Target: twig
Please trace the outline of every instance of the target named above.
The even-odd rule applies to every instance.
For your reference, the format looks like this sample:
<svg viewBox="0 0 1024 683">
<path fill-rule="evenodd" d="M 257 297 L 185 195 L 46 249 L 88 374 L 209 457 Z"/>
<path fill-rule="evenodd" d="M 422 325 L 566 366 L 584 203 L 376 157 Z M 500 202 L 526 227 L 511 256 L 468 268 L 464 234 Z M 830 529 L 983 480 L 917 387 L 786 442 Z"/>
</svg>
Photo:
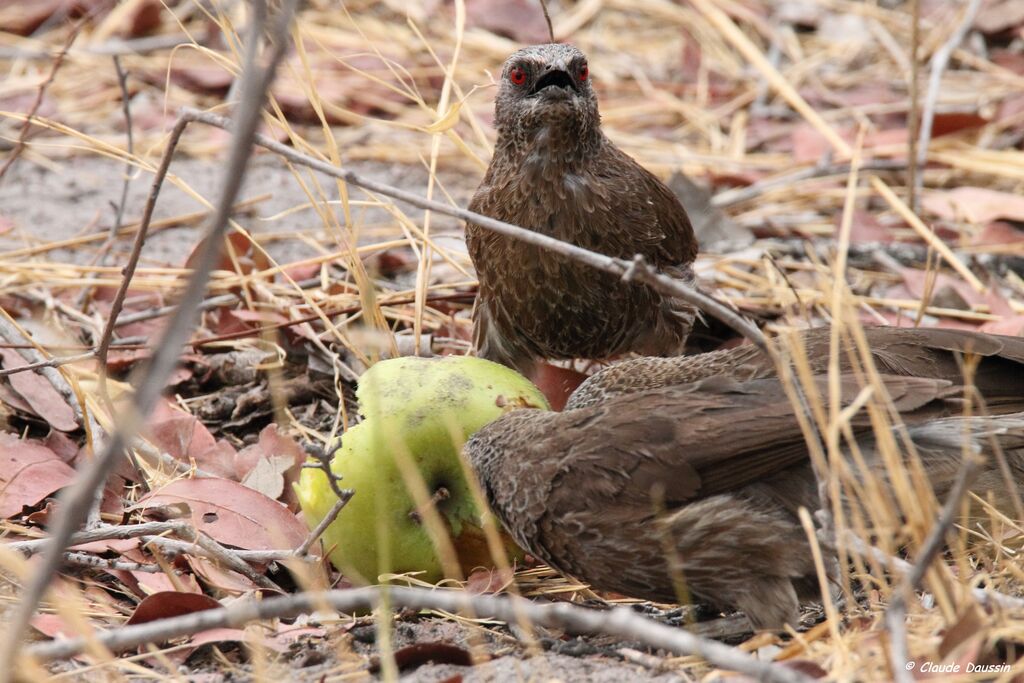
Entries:
<svg viewBox="0 0 1024 683">
<path fill-rule="evenodd" d="M 86 466 L 74 482 L 61 496 L 61 513 L 56 522 L 51 542 L 16 608 L 11 611 L 8 631 L 0 646 L 0 683 L 7 683 L 16 669 L 15 657 L 20 648 L 22 635 L 58 566 L 68 542 L 87 515 L 96 492 L 103 483 L 127 444 L 154 407 L 177 361 L 182 347 L 191 334 L 197 317 L 196 308 L 202 300 L 210 274 L 222 248 L 232 204 L 241 186 L 252 150 L 252 140 L 261 115 L 264 96 L 288 44 L 287 33 L 295 7 L 299 0 L 288 0 L 281 9 L 272 31 L 275 38 L 267 65 L 261 69 L 257 67 L 257 45 L 263 30 L 261 22 L 253 20 L 246 47 L 242 77 L 241 99 L 235 112 L 236 122 L 223 175 L 223 187 L 201 251 L 188 285 L 151 361 L 134 373 L 136 391 L 134 405 L 130 406 L 110 437 L 103 452 Z M 253 12 L 256 18 L 265 13 L 264 3 L 257 2 L 264 11 Z"/>
<path fill-rule="evenodd" d="M 724 208 L 755 198 L 770 190 L 780 188 L 800 181 L 835 175 L 848 175 L 852 167 L 849 161 L 843 163 L 821 164 L 782 175 L 767 178 L 743 188 L 726 190 L 715 195 L 710 202 L 713 207 Z M 908 163 L 904 160 L 876 159 L 859 165 L 861 171 L 892 171 L 904 169 Z"/>
<path fill-rule="evenodd" d="M 17 140 L 6 161 L 0 169 L 0 181 L 4 177 L 9 169 L 20 155 L 24 148 L 33 119 L 42 103 L 46 90 L 54 80 L 59 70 L 63 64 L 68 51 L 82 29 L 95 13 L 102 5 L 98 5 L 75 23 L 70 30 L 64 45 L 56 56 L 46 79 L 39 86 L 34 100 L 23 123 Z"/>
<path fill-rule="evenodd" d="M 892 673 L 897 683 L 912 683 L 915 677 L 905 667 L 909 657 L 906 628 L 907 597 L 918 589 L 930 565 L 945 544 L 946 535 L 952 526 L 962 501 L 980 466 L 980 459 L 972 453 L 966 453 L 953 486 L 949 492 L 940 514 L 921 547 L 920 553 L 912 567 L 893 591 L 885 615 L 886 628 L 890 634 L 889 656 Z"/>
<path fill-rule="evenodd" d="M 859 538 L 852 530 L 847 529 L 842 538 L 848 549 L 852 550 L 863 558 L 873 560 L 884 566 L 887 570 L 902 575 L 910 573 L 913 569 L 913 565 L 905 560 L 891 555 Z M 1024 598 L 1015 597 L 995 590 L 979 588 L 971 588 L 971 595 L 982 605 L 997 605 L 1001 608 L 1015 610 L 1024 610 Z"/>
<path fill-rule="evenodd" d="M 186 524 L 179 522 L 148 522 L 141 524 L 106 526 L 73 534 L 68 543 L 68 547 L 103 540 L 136 538 L 149 534 L 178 533 L 182 530 L 188 528 Z M 50 538 L 43 538 L 24 541 L 19 541 L 3 544 L 6 548 L 20 552 L 28 556 L 43 551 L 50 542 Z"/>
<path fill-rule="evenodd" d="M 549 40 L 552 44 L 556 42 L 553 27 L 546 0 L 540 0 L 542 10 L 547 26 L 549 34 Z"/>
<path fill-rule="evenodd" d="M 520 613 L 540 626 L 563 629 L 575 633 L 607 634 L 624 640 L 638 641 L 649 647 L 663 649 L 678 655 L 698 655 L 713 665 L 772 683 L 810 683 L 813 679 L 797 671 L 778 664 L 760 661 L 746 653 L 718 642 L 696 636 L 683 629 L 666 626 L 645 618 L 625 606 L 603 611 L 591 610 L 568 603 L 538 604 L 516 596 L 472 595 L 462 591 L 448 591 L 390 586 L 302 593 L 265 599 L 261 601 L 243 600 L 226 607 L 120 628 L 97 635 L 95 642 L 111 650 L 120 651 L 151 642 L 160 642 L 214 628 L 237 628 L 261 619 L 294 617 L 328 607 L 342 613 L 376 608 L 385 589 L 391 606 L 420 610 L 469 611 L 512 623 Z M 81 637 L 30 646 L 26 651 L 30 656 L 46 661 L 74 656 L 85 648 L 87 641 Z"/>
<path fill-rule="evenodd" d="M 142 536 L 140 541 L 144 544 L 158 545 L 167 555 L 191 555 L 214 558 L 215 556 L 204 548 L 192 542 L 159 536 Z M 298 557 L 294 549 L 252 550 L 239 549 L 231 549 L 231 555 L 250 563 L 263 564 L 294 559 Z M 309 555 L 297 558 L 312 561 Z"/>
<path fill-rule="evenodd" d="M 278 592 L 280 588 L 266 577 L 255 570 L 241 557 L 234 550 L 227 548 L 212 538 L 187 526 L 181 534 L 194 544 L 205 551 L 208 556 L 230 569 L 241 574 L 262 588 Z"/>
<path fill-rule="evenodd" d="M 968 0 L 967 7 L 958 26 L 943 45 L 933 53 L 931 60 L 928 89 L 922 111 L 921 124 L 917 146 L 917 167 L 922 170 L 926 163 L 932 132 L 936 104 L 941 83 L 942 75 L 954 50 L 960 45 L 973 23 L 981 4 L 981 0 Z M 919 173 L 915 179 L 915 185 L 912 196 L 919 199 L 923 184 L 923 173 Z"/>
<path fill-rule="evenodd" d="M 134 167 L 130 160 L 125 162 L 125 175 L 122 185 L 121 197 L 115 208 L 115 214 L 114 221 L 109 230 L 107 238 L 92 262 L 102 265 L 106 265 L 110 251 L 115 243 L 121 229 Z M 125 120 L 126 130 L 127 153 L 129 158 L 134 157 L 134 148 L 133 125 L 130 108 L 130 95 L 127 85 L 127 74 L 123 69 L 118 56 L 114 55 L 112 59 L 122 98 L 122 112 Z M 86 303 L 91 295 L 93 288 L 90 283 L 83 287 L 76 300 L 76 306 L 84 311 Z M 99 274 L 93 273 L 88 277 L 89 281 L 97 278 Z M 108 398 L 104 385 L 101 395 L 104 399 Z"/>
<path fill-rule="evenodd" d="M 107 357 L 116 322 L 124 303 L 130 283 L 138 264 L 159 193 L 173 157 L 173 151 L 186 126 L 178 121 L 171 131 L 167 148 L 155 175 L 128 260 L 122 271 L 122 281 L 111 304 L 111 308 L 98 345 L 96 354 L 99 365 L 99 389 L 102 396 L 109 397 L 106 382 Z M 207 248 L 218 249 L 219 245 L 212 245 L 207 241 Z"/>
<path fill-rule="evenodd" d="M 920 67 L 919 58 L 920 34 L 920 0 L 911 0 L 911 36 L 910 55 L 908 129 L 908 146 L 907 203 L 917 213 L 920 207 L 916 184 L 918 171 L 917 138 L 919 131 L 919 75 Z"/>
<path fill-rule="evenodd" d="M 136 571 L 150 573 L 160 573 L 164 570 L 158 565 L 150 563 L 141 563 L 122 560 L 115 558 L 102 558 L 91 554 L 80 552 L 69 552 L 64 554 L 63 561 L 67 564 L 80 566 L 129 571 Z"/>
<path fill-rule="evenodd" d="M 44 368 L 54 368 L 80 361 L 92 358 L 96 355 L 95 351 L 89 351 L 84 353 L 71 356 L 56 357 L 31 363 L 13 368 L 7 368 L 0 370 L 0 377 L 7 376 L 27 371 L 32 371 Z"/>
</svg>

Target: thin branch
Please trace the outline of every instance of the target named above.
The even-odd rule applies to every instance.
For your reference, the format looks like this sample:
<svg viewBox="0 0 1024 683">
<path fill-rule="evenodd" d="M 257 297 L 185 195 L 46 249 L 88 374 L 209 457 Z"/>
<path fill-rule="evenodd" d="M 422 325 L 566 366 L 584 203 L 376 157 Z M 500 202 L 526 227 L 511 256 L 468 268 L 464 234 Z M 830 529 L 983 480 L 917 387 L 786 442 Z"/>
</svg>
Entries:
<svg viewBox="0 0 1024 683">
<path fill-rule="evenodd" d="M 258 620 L 295 617 L 328 607 L 344 614 L 375 608 L 384 595 L 391 606 L 420 610 L 466 611 L 512 623 L 521 615 L 544 627 L 564 629 L 576 634 L 605 634 L 628 641 L 637 641 L 649 647 L 663 649 L 677 655 L 702 657 L 712 665 L 772 683 L 810 683 L 813 679 L 795 670 L 779 664 L 761 661 L 736 648 L 649 620 L 626 607 L 597 611 L 568 603 L 540 604 L 516 596 L 474 595 L 465 592 L 388 586 L 318 592 L 307 592 L 261 600 L 241 600 L 229 606 L 112 630 L 95 636 L 95 643 L 114 651 L 122 651 L 142 644 L 161 642 L 215 628 L 238 628 Z M 70 657 L 83 651 L 87 643 L 82 637 L 29 646 L 26 654 L 45 661 Z"/>
<path fill-rule="evenodd" d="M 289 0 L 280 10 L 272 32 L 274 36 L 267 65 L 262 69 L 257 66 L 257 45 L 264 26 L 253 20 L 245 53 L 240 103 L 235 111 L 236 125 L 232 136 L 216 210 L 210 221 L 204 244 L 184 294 L 151 361 L 134 373 L 136 391 L 134 404 L 124 414 L 102 452 L 81 471 L 74 482 L 61 495 L 61 513 L 56 522 L 51 541 L 16 607 L 11 611 L 8 630 L 0 645 L 0 683 L 7 683 L 17 669 L 14 664 L 26 628 L 59 565 L 68 542 L 87 516 L 95 495 L 127 445 L 156 404 L 186 342 L 192 332 L 210 275 L 222 248 L 232 204 L 242 184 L 252 150 L 252 139 L 261 116 L 264 96 L 288 45 L 287 35 L 293 13 L 299 0 Z M 254 17 L 266 13 L 257 11 Z"/>
<path fill-rule="evenodd" d="M 911 569 L 902 579 L 899 586 L 894 589 L 885 613 L 885 625 L 890 634 L 889 654 L 891 671 L 897 683 L 911 683 L 916 679 L 905 667 L 909 657 L 906 628 L 906 616 L 908 596 L 918 589 L 932 562 L 944 546 L 946 537 L 954 522 L 962 501 L 980 466 L 980 459 L 972 454 L 966 453 L 953 486 L 949 492 L 940 514 L 921 547 L 919 554 Z"/>
<path fill-rule="evenodd" d="M 553 27 L 546 0 L 540 0 L 540 2 L 544 18 L 545 19 L 549 34 L 549 40 L 552 44 L 556 42 Z"/>
<path fill-rule="evenodd" d="M 79 566 L 128 571 L 136 571 L 150 573 L 160 573 L 164 570 L 158 565 L 151 563 L 141 563 L 122 560 L 115 558 L 103 558 L 92 554 L 80 552 L 64 553 L 63 560 L 66 564 Z"/>
<path fill-rule="evenodd" d="M 928 89 L 922 111 L 921 124 L 917 146 L 916 166 L 920 171 L 915 179 L 915 186 L 912 196 L 919 199 L 923 184 L 923 169 L 927 161 L 929 144 L 931 139 L 935 110 L 943 73 L 953 53 L 962 42 L 970 29 L 982 4 L 981 0 L 968 0 L 968 4 L 959 24 L 944 44 L 934 52 L 931 59 Z"/>
<path fill-rule="evenodd" d="M 920 209 L 919 205 L 916 185 L 919 169 L 917 151 L 919 129 L 919 75 L 920 67 L 919 58 L 920 34 L 920 0 L 911 0 L 911 37 L 910 54 L 908 130 L 908 144 L 907 203 L 916 212 Z"/>
<path fill-rule="evenodd" d="M 98 5 L 93 11 L 89 12 L 75 23 L 70 30 L 64 45 L 54 60 L 47 78 L 38 87 L 35 98 L 22 125 L 18 138 L 5 163 L 0 169 L 0 181 L 4 177 L 24 149 L 27 138 L 32 126 L 32 121 L 42 103 L 46 90 L 53 82 L 67 55 L 68 51 L 76 39 L 82 29 L 102 5 Z"/>
<path fill-rule="evenodd" d="M 0 377 L 7 376 L 27 371 L 32 371 L 44 368 L 54 368 L 84 360 L 92 359 L 96 354 L 93 350 L 84 353 L 71 356 L 56 357 L 31 363 L 13 368 L 7 368 L 0 370 Z"/>
<path fill-rule="evenodd" d="M 72 535 L 67 545 L 69 547 L 102 540 L 135 538 L 150 535 L 169 533 L 178 533 L 189 526 L 181 522 L 148 522 L 139 524 L 106 526 L 91 530 L 79 532 Z M 24 541 L 18 541 L 4 544 L 5 548 L 17 551 L 29 556 L 44 551 L 50 542 L 50 538 L 43 538 Z"/>
</svg>

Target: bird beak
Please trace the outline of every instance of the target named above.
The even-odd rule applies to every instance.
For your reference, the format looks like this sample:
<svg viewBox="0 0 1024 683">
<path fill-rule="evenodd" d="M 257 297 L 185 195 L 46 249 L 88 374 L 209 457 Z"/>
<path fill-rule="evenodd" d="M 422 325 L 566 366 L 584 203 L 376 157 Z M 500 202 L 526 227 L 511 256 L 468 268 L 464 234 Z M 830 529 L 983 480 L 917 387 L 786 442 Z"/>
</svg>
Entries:
<svg viewBox="0 0 1024 683">
<path fill-rule="evenodd" d="M 578 92 L 578 85 L 569 72 L 568 66 L 560 60 L 555 62 L 545 64 L 542 74 L 537 80 L 530 94 L 537 94 L 549 86 L 562 87 L 569 87 L 574 91 Z"/>
</svg>

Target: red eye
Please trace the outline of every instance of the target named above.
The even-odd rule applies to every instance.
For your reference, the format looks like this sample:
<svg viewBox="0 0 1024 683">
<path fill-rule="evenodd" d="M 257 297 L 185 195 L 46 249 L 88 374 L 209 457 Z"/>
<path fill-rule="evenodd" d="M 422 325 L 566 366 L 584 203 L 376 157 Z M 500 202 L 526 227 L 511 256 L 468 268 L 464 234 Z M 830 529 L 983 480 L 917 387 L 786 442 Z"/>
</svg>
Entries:
<svg viewBox="0 0 1024 683">
<path fill-rule="evenodd" d="M 524 69 L 520 67 L 513 67 L 509 73 L 509 80 L 514 84 L 518 86 L 525 84 L 526 80 L 526 73 Z"/>
<path fill-rule="evenodd" d="M 584 64 L 580 69 L 579 74 L 579 79 L 581 82 L 587 80 L 589 76 L 589 70 L 588 65 Z"/>
</svg>

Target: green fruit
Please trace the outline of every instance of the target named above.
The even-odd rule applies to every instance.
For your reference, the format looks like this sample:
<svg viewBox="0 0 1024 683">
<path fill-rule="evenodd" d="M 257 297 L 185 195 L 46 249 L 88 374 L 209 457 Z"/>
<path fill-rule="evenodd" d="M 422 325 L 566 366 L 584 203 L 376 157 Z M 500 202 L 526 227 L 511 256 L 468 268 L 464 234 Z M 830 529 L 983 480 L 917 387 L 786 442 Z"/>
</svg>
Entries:
<svg viewBox="0 0 1024 683">
<path fill-rule="evenodd" d="M 357 392 L 364 421 L 346 431 L 332 461 L 332 470 L 342 477 L 341 487 L 355 489 L 355 495 L 322 537 L 331 560 L 350 580 L 373 583 L 382 573 L 424 572 L 417 578 L 434 583 L 445 576 L 436 545 L 430 534 L 401 469 L 403 463 L 414 465 L 426 487 L 426 495 L 432 495 L 464 572 L 475 566 L 490 565 L 490 557 L 480 525 L 480 515 L 467 482 L 459 450 L 470 435 L 508 410 L 524 407 L 548 409 L 547 401 L 533 383 L 509 368 L 479 358 L 450 356 L 438 358 L 403 357 L 379 362 L 362 375 Z M 337 500 L 321 470 L 306 468 L 295 488 L 306 520 L 312 529 L 326 514 Z"/>
</svg>

